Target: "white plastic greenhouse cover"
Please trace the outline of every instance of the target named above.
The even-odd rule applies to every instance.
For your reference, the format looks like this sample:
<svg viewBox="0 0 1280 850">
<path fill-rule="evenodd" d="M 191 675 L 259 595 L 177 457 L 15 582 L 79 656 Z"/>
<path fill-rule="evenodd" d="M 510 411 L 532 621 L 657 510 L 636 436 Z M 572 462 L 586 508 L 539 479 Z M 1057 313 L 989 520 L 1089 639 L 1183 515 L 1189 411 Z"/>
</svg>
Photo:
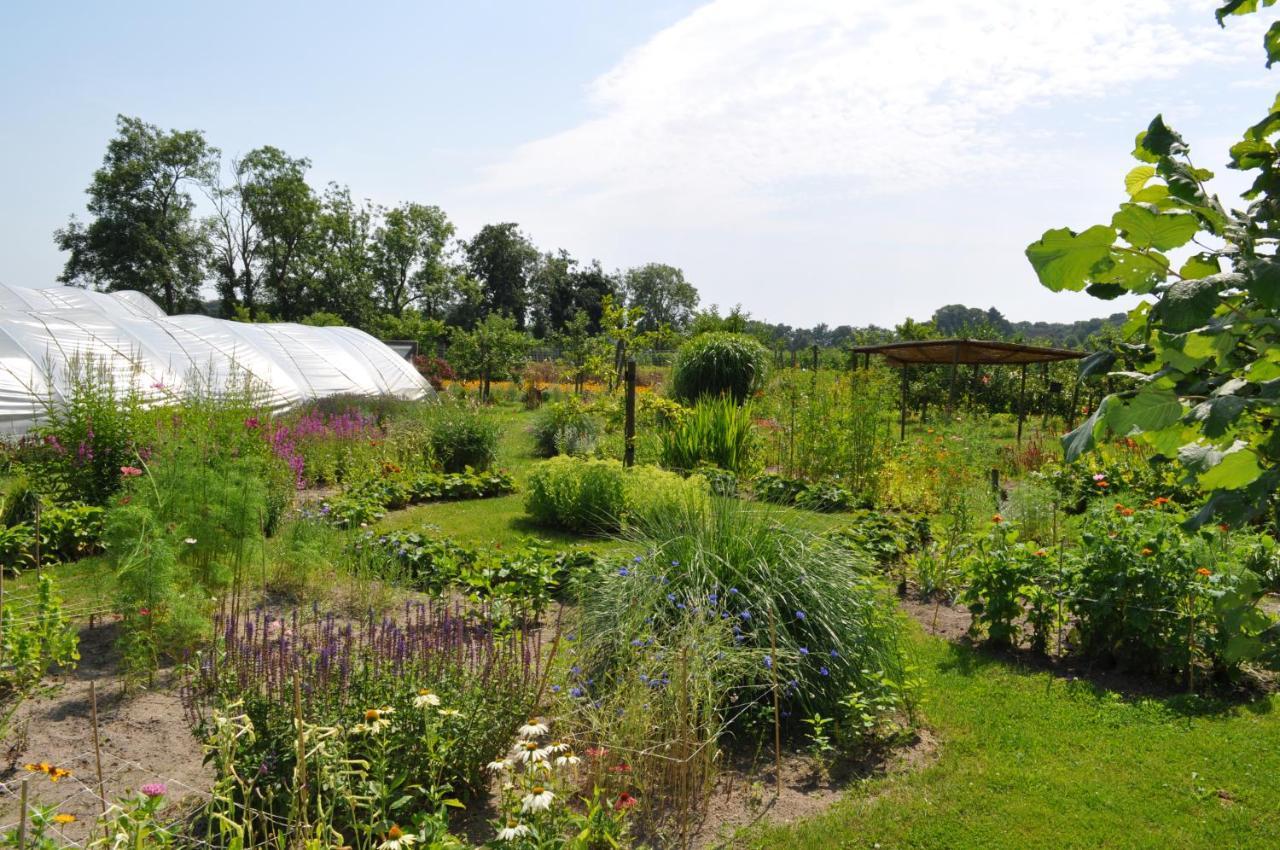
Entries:
<svg viewBox="0 0 1280 850">
<path fill-rule="evenodd" d="M 432 388 L 410 363 L 370 335 L 350 327 L 313 327 L 290 323 L 248 324 L 195 315 L 168 316 L 144 294 L 132 291 L 104 293 L 69 287 L 32 289 L 0 285 L 0 434 L 24 434 L 46 418 L 48 407 L 65 401 L 76 362 L 110 370 L 118 393 L 133 391 L 150 403 L 160 403 L 193 391 L 214 392 L 249 381 L 271 409 L 284 409 L 311 400 L 334 395 L 389 396 L 413 400 L 433 396 Z"/>
</svg>

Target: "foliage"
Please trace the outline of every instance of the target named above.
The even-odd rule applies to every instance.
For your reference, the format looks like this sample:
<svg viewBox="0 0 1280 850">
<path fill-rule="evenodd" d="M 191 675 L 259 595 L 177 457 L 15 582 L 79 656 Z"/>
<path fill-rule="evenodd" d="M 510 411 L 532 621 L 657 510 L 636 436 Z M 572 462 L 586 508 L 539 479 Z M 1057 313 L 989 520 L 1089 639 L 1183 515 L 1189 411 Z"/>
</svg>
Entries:
<svg viewBox="0 0 1280 850">
<path fill-rule="evenodd" d="M 1066 228 L 1049 230 L 1026 253 L 1042 284 L 1054 291 L 1085 289 L 1103 299 L 1126 293 L 1154 296 L 1131 311 L 1123 347 L 1094 355 L 1083 363 L 1082 371 L 1099 372 L 1117 366 L 1126 388 L 1107 396 L 1090 417 L 1062 441 L 1069 460 L 1090 449 L 1105 435 L 1135 435 L 1162 456 L 1179 461 L 1184 475 L 1210 496 L 1193 521 L 1199 525 L 1216 516 L 1234 524 L 1275 508 L 1272 495 L 1280 484 L 1280 445 L 1271 426 L 1277 412 L 1273 386 L 1280 373 L 1280 338 L 1275 315 L 1280 306 L 1280 269 L 1270 234 L 1277 201 L 1280 159 L 1273 140 L 1280 131 L 1280 98 L 1267 115 L 1230 148 L 1228 168 L 1256 173 L 1242 209 L 1230 208 L 1207 188 L 1213 172 L 1192 165 L 1187 144 L 1158 114 L 1138 136 L 1133 154 L 1138 163 L 1124 179 L 1128 197 L 1110 221 L 1077 233 Z M 1219 17 L 1256 11 L 1256 2 L 1230 2 L 1219 9 Z M 1175 269 L 1171 253 L 1193 242 L 1198 250 Z M 1269 60 L 1274 58 L 1277 28 L 1273 26 L 1266 43 Z"/>
<path fill-rule="evenodd" d="M 705 397 L 726 396 L 740 405 L 764 387 L 770 362 L 769 353 L 758 341 L 744 335 L 724 332 L 712 332 L 697 336 L 679 348 L 672 370 L 672 394 L 685 403 L 693 403 Z"/>
<path fill-rule="evenodd" d="M 661 432 L 659 453 L 661 464 L 668 468 L 689 473 L 703 465 L 713 466 L 741 475 L 748 474 L 757 466 L 758 438 L 749 407 L 740 407 L 727 397 L 704 397 L 697 402 L 688 415 L 684 415 Z"/>
<path fill-rule="evenodd" d="M 626 303 L 638 312 L 637 327 L 638 332 L 652 332 L 665 325 L 680 330 L 687 328 L 700 299 L 695 287 L 686 281 L 681 270 L 665 264 L 652 263 L 626 271 L 621 285 Z"/>
<path fill-rule="evenodd" d="M 1053 597 L 1044 592 L 1050 578 L 1048 552 L 1020 541 L 1016 527 L 996 515 L 986 533 L 977 535 L 975 546 L 963 565 L 967 585 L 958 598 L 969 608 L 973 618 L 970 629 L 972 635 L 984 635 L 990 643 L 1000 646 L 1011 646 L 1019 643 L 1024 619 L 1032 625 L 1032 647 L 1042 652 L 1047 648 L 1049 632 L 1054 623 L 1047 617 L 1057 611 Z"/>
<path fill-rule="evenodd" d="M 706 479 L 696 475 L 688 478 L 650 466 L 638 466 L 627 470 L 617 460 L 594 460 L 561 456 L 540 463 L 530 472 L 525 503 L 526 511 L 535 522 L 552 527 L 591 534 L 616 532 L 628 523 L 665 509 L 671 504 L 705 500 L 709 491 Z"/>
<path fill-rule="evenodd" d="M 497 423 L 482 410 L 464 402 L 442 402 L 433 408 L 426 418 L 432 455 L 443 470 L 449 473 L 460 473 L 469 468 L 481 471 L 489 469 L 496 460 L 499 429 Z"/>
<path fill-rule="evenodd" d="M 734 678 L 716 682 L 720 699 L 727 700 L 734 688 L 744 688 L 743 698 L 753 699 L 768 693 L 775 679 L 783 684 L 782 701 L 791 712 L 838 714 L 840 702 L 855 688 L 865 693 L 893 692 L 900 697 L 907 673 L 898 646 L 898 623 L 891 604 L 868 573 L 866 564 L 847 548 L 820 537 L 779 525 L 769 513 L 737 500 L 714 499 L 709 502 L 688 501 L 649 516 L 630 535 L 643 554 L 584 590 L 582 631 L 586 656 L 612 678 L 633 675 L 617 663 L 632 656 L 633 644 L 697 622 L 724 624 L 715 650 L 747 655 L 751 662 Z M 669 667 L 670 657 L 656 659 Z"/>
<path fill-rule="evenodd" d="M 572 397 L 559 402 L 552 402 L 542 406 L 533 424 L 535 452 L 539 457 L 551 457 L 559 454 L 574 455 L 589 455 L 600 432 L 600 423 L 598 418 L 580 399 Z"/>
<path fill-rule="evenodd" d="M 219 625 L 223 640 L 199 666 L 192 687 L 202 719 L 200 728 L 217 780 L 210 815 L 244 825 L 254 844 L 280 836 L 280 824 L 303 823 L 354 848 L 375 848 L 392 833 L 447 832 L 446 809 L 460 805 L 457 797 L 481 791 L 487 784 L 484 765 L 500 756 L 533 706 L 539 675 L 538 636 L 522 630 L 499 632 L 480 609 L 433 602 L 407 605 L 401 617 L 346 625 L 330 614 L 306 622 L 297 613 L 285 620 L 259 610 Z M 307 742 L 305 764 L 298 761 L 300 735 Z M 294 719 L 300 707 L 302 726 Z"/>
<path fill-rule="evenodd" d="M 485 225 L 463 247 L 471 275 L 481 284 L 483 295 L 482 303 L 486 321 L 495 316 L 506 317 L 512 329 L 524 330 L 529 296 L 530 277 L 539 258 L 537 250 L 514 222 Z"/>
<path fill-rule="evenodd" d="M 78 634 L 62 610 L 62 602 L 52 577 L 46 574 L 40 576 L 34 599 L 16 605 L 11 594 L 0 610 L 0 638 L 3 642 L 4 667 L 0 672 L 0 696 L 7 697 L 24 693 L 39 683 L 51 668 L 71 670 L 79 659 Z"/>
<path fill-rule="evenodd" d="M 410 304 L 421 299 L 437 302 L 442 300 L 441 291 L 447 287 L 450 272 L 445 261 L 446 248 L 456 229 L 439 207 L 407 202 L 385 212 L 381 226 L 374 232 L 372 256 L 373 275 L 382 297 L 381 302 L 393 316 L 399 317 Z"/>
<path fill-rule="evenodd" d="M 322 502 L 318 509 L 318 514 L 341 529 L 366 525 L 381 518 L 387 510 L 397 510 L 411 505 L 431 502 L 489 498 L 513 492 L 516 486 L 510 474 L 500 470 L 477 473 L 468 468 L 460 473 L 424 473 L 410 477 L 394 475 L 365 479 L 354 484 L 341 494 Z"/>
<path fill-rule="evenodd" d="M 434 389 L 439 392 L 444 389 L 445 382 L 454 380 L 457 375 L 447 360 L 439 357 L 430 357 L 419 354 L 414 357 L 414 365 L 421 375 L 429 381 Z"/>
<path fill-rule="evenodd" d="M 773 473 L 765 473 L 755 478 L 752 484 L 753 492 L 758 500 L 777 504 L 791 505 L 819 512 L 845 512 L 853 509 L 859 502 L 855 494 L 835 480 L 810 482 Z"/>
<path fill-rule="evenodd" d="M 889 564 L 922 547 L 930 537 L 929 523 L 925 517 L 913 514 L 872 509 L 860 509 L 853 511 L 847 522 L 829 533 L 832 538 L 844 545 L 853 547 L 877 564 Z"/>
<path fill-rule="evenodd" d="M 528 339 L 518 330 L 515 319 L 492 313 L 468 332 L 455 327 L 451 336 L 449 354 L 451 362 L 461 374 L 481 381 L 481 399 L 488 400 L 491 381 L 509 378 L 517 373 L 528 345 Z"/>
<path fill-rule="evenodd" d="M 399 566 L 415 588 L 437 594 L 448 588 L 464 590 L 477 599 L 501 598 L 539 613 L 560 589 L 594 566 L 596 558 L 585 551 L 573 549 L 556 552 L 545 541 L 527 540 L 514 547 L 479 549 L 462 546 L 449 539 L 415 531 L 396 531 L 374 538 L 373 531 L 363 534 L 361 545 L 375 548 Z"/>
</svg>

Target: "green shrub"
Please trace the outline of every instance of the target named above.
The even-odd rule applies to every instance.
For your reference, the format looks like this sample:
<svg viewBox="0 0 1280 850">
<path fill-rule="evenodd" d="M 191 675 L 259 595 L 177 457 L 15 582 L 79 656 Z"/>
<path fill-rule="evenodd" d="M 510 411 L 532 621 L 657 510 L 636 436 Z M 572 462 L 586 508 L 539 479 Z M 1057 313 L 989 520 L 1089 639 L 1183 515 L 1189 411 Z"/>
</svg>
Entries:
<svg viewBox="0 0 1280 850">
<path fill-rule="evenodd" d="M 848 511 L 854 507 L 857 501 L 853 493 L 846 488 L 830 481 L 823 481 L 807 485 L 797 496 L 795 502 L 797 507 L 818 512 L 830 513 Z"/>
<path fill-rule="evenodd" d="M 1056 605 L 1051 605 L 1054 584 L 1046 551 L 1020 541 L 1016 524 L 993 520 L 987 532 L 976 536 L 973 551 L 965 562 L 965 575 L 968 585 L 960 594 L 960 600 L 968 606 L 972 616 L 970 634 L 976 637 L 984 635 L 990 644 L 1007 647 L 1019 644 L 1024 631 L 1024 621 L 1031 626 L 1032 648 L 1042 652 L 1047 648 L 1050 630 L 1056 623 Z"/>
<path fill-rule="evenodd" d="M 749 473 L 755 466 L 758 440 L 750 408 L 740 407 L 727 398 L 705 398 L 697 403 L 689 414 L 662 432 L 659 452 L 662 466 L 684 472 L 693 471 L 702 466 L 713 466 L 741 475 Z"/>
<path fill-rule="evenodd" d="M 650 517 L 681 508 L 687 504 L 706 505 L 710 497 L 711 487 L 709 479 L 701 473 L 687 477 L 652 466 L 641 465 L 628 469 L 624 477 L 626 517 L 629 522 L 643 523 Z"/>
<path fill-rule="evenodd" d="M 621 527 L 626 501 L 623 465 L 616 460 L 589 460 L 563 456 L 550 459 L 534 467 L 529 476 L 525 506 L 527 512 L 537 523 L 584 533 L 603 533 L 617 530 Z"/>
<path fill-rule="evenodd" d="M 600 434 L 600 420 L 576 397 L 571 397 L 563 401 L 544 404 L 539 411 L 532 428 L 535 444 L 535 453 L 541 457 L 552 457 L 559 454 L 572 455 L 586 455 L 591 451 Z"/>
<path fill-rule="evenodd" d="M 442 402 L 428 417 L 431 449 L 435 460 L 446 473 L 461 473 L 468 467 L 480 471 L 488 469 L 496 460 L 500 428 L 493 418 L 475 406 L 460 402 Z"/>
<path fill-rule="evenodd" d="M 795 503 L 797 497 L 804 491 L 806 484 L 802 479 L 791 478 L 775 473 L 765 473 L 756 477 L 752 483 L 752 487 L 755 498 L 760 501 L 777 504 L 790 505 Z"/>
<path fill-rule="evenodd" d="M 767 377 L 770 356 L 768 350 L 754 338 L 740 334 L 721 332 L 711 332 L 699 335 L 681 346 L 676 355 L 672 371 L 672 390 L 675 398 L 691 403 L 703 397 L 727 397 L 740 404 L 762 388 Z"/>
</svg>

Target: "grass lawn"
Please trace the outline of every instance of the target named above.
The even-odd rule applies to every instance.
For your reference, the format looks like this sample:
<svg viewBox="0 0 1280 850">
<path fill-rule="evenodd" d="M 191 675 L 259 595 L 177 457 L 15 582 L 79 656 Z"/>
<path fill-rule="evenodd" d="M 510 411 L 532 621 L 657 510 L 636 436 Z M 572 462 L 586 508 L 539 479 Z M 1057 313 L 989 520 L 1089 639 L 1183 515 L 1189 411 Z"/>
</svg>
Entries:
<svg viewBox="0 0 1280 850">
<path fill-rule="evenodd" d="M 1113 693 L 1026 669 L 935 638 L 917 635 L 924 717 L 941 744 L 936 763 L 919 771 L 864 781 L 821 817 L 788 826 L 759 829 L 741 838 L 740 847 L 800 850 L 866 848 L 1276 848 L 1280 842 L 1280 696 L 1231 706 L 1185 697 L 1125 700 Z"/>
</svg>

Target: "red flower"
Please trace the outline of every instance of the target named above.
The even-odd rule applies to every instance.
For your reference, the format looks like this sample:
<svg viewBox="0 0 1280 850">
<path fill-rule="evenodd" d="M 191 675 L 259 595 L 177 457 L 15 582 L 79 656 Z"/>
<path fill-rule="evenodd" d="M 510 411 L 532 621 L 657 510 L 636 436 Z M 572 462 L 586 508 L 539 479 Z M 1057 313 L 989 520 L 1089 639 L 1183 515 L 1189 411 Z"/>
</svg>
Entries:
<svg viewBox="0 0 1280 850">
<path fill-rule="evenodd" d="M 599 758 L 607 755 L 608 751 L 607 749 L 600 747 L 590 747 L 585 750 L 586 755 L 593 758 Z"/>
<path fill-rule="evenodd" d="M 143 470 L 132 466 L 123 466 L 119 469 L 123 477 L 134 477 L 143 475 Z"/>
<path fill-rule="evenodd" d="M 118 500 L 118 504 L 122 506 L 129 505 L 133 498 L 129 495 L 122 496 L 122 498 Z"/>
<path fill-rule="evenodd" d="M 142 616 L 149 616 L 150 613 L 149 608 L 144 607 L 139 609 L 139 614 Z"/>
<path fill-rule="evenodd" d="M 1004 519 L 1000 514 L 996 514 L 992 516 L 991 521 L 996 524 L 1003 523 Z"/>
<path fill-rule="evenodd" d="M 630 809 L 636 804 L 637 800 L 633 796 L 626 792 L 624 792 L 617 798 L 616 807 L 622 809 Z"/>
<path fill-rule="evenodd" d="M 1218 525 L 1219 530 L 1224 533 L 1228 532 L 1230 527 L 1227 523 L 1223 522 Z"/>
<path fill-rule="evenodd" d="M 630 765 L 626 763 L 620 763 L 609 768 L 609 772 L 614 773 L 626 774 L 631 773 L 632 769 Z"/>
</svg>

